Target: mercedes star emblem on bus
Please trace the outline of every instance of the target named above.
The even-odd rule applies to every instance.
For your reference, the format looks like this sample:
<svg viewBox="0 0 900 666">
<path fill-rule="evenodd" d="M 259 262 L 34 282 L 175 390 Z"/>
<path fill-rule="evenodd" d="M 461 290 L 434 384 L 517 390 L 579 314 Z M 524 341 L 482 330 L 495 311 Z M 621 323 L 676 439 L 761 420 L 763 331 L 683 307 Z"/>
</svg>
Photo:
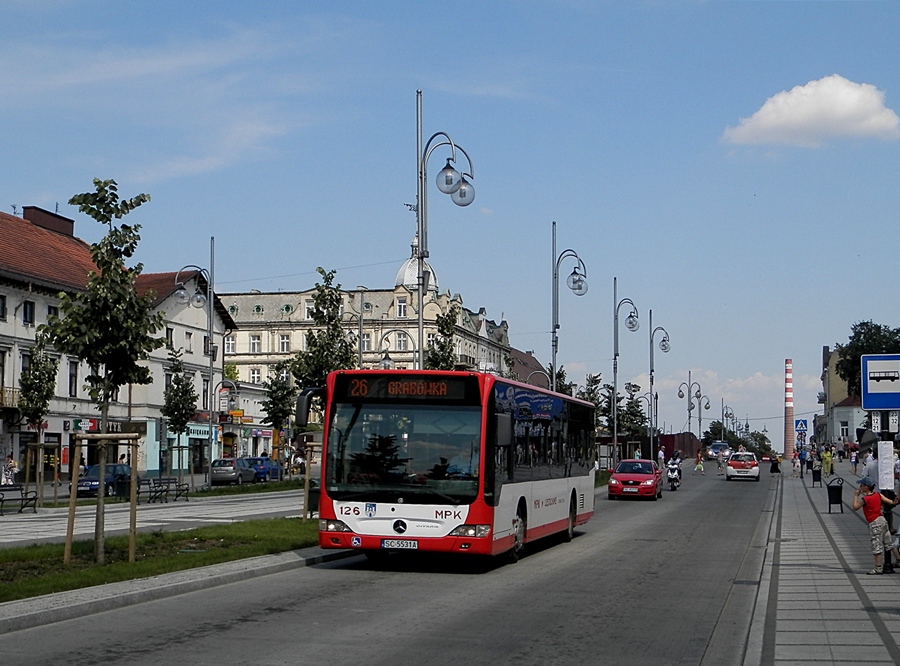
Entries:
<svg viewBox="0 0 900 666">
<path fill-rule="evenodd" d="M 396 533 L 400 534 L 404 534 L 407 529 L 407 525 L 405 521 L 401 520 L 396 520 L 393 524 L 393 528 Z"/>
</svg>

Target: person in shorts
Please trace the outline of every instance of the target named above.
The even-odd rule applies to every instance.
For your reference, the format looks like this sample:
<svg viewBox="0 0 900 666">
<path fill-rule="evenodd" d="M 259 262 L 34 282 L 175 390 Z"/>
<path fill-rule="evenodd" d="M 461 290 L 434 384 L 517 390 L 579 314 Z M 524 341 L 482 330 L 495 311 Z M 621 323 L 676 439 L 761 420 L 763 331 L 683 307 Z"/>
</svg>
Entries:
<svg viewBox="0 0 900 666">
<path fill-rule="evenodd" d="M 900 561 L 900 552 L 897 547 L 893 545 L 893 537 L 890 533 L 888 525 L 882 511 L 882 504 L 891 507 L 898 505 L 898 501 L 890 499 L 884 495 L 875 491 L 875 482 L 869 477 L 863 477 L 859 482 L 859 487 L 854 494 L 852 505 L 854 511 L 861 509 L 870 529 L 872 551 L 875 567 L 866 574 L 871 575 L 881 575 L 883 571 L 883 559 L 885 550 L 891 550 L 895 561 Z"/>
</svg>

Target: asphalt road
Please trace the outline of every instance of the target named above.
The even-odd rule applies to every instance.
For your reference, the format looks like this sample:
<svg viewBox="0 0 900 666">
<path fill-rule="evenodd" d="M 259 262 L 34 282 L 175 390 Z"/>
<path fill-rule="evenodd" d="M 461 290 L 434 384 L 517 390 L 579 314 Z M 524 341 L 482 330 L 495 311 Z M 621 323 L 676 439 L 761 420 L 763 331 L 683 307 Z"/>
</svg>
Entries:
<svg viewBox="0 0 900 666">
<path fill-rule="evenodd" d="M 519 564 L 479 563 L 464 559 L 394 557 L 377 566 L 360 557 L 299 569 L 0 636 L 0 653 L 9 664 L 246 664 L 324 663 L 333 664 L 628 664 L 740 664 L 756 591 L 762 550 L 757 533 L 770 516 L 770 481 L 728 483 L 713 473 L 703 477 L 686 474 L 683 488 L 656 502 L 608 501 L 600 494 L 594 519 L 569 544 L 552 542 L 534 544 Z"/>
</svg>

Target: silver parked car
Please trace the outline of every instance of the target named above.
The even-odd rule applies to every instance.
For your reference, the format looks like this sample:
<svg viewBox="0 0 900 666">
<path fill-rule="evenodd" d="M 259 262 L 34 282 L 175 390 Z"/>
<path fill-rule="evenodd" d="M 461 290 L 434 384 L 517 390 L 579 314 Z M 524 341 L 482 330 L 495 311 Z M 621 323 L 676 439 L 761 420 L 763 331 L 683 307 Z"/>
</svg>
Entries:
<svg viewBox="0 0 900 666">
<path fill-rule="evenodd" d="M 214 460 L 211 467 L 211 485 L 253 483 L 256 478 L 256 470 L 252 467 L 247 459 L 241 458 L 224 458 Z"/>
</svg>

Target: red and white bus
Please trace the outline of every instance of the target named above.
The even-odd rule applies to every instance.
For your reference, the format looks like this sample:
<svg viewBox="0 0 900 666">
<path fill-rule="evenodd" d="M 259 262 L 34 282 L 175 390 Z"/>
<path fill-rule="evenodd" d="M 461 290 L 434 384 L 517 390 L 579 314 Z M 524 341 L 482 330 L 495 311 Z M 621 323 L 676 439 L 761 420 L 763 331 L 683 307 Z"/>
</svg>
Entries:
<svg viewBox="0 0 900 666">
<path fill-rule="evenodd" d="M 594 513 L 594 404 L 492 375 L 472 372 L 385 370 L 349 370 L 330 373 L 325 389 L 305 389 L 297 400 L 297 420 L 300 427 L 307 425 L 311 398 L 319 394 L 325 401 L 320 508 L 320 545 L 324 548 L 358 549 L 372 556 L 388 551 L 409 550 L 496 555 L 506 553 L 515 562 L 528 542 L 561 531 L 569 541 L 576 526 L 587 522 Z"/>
</svg>

